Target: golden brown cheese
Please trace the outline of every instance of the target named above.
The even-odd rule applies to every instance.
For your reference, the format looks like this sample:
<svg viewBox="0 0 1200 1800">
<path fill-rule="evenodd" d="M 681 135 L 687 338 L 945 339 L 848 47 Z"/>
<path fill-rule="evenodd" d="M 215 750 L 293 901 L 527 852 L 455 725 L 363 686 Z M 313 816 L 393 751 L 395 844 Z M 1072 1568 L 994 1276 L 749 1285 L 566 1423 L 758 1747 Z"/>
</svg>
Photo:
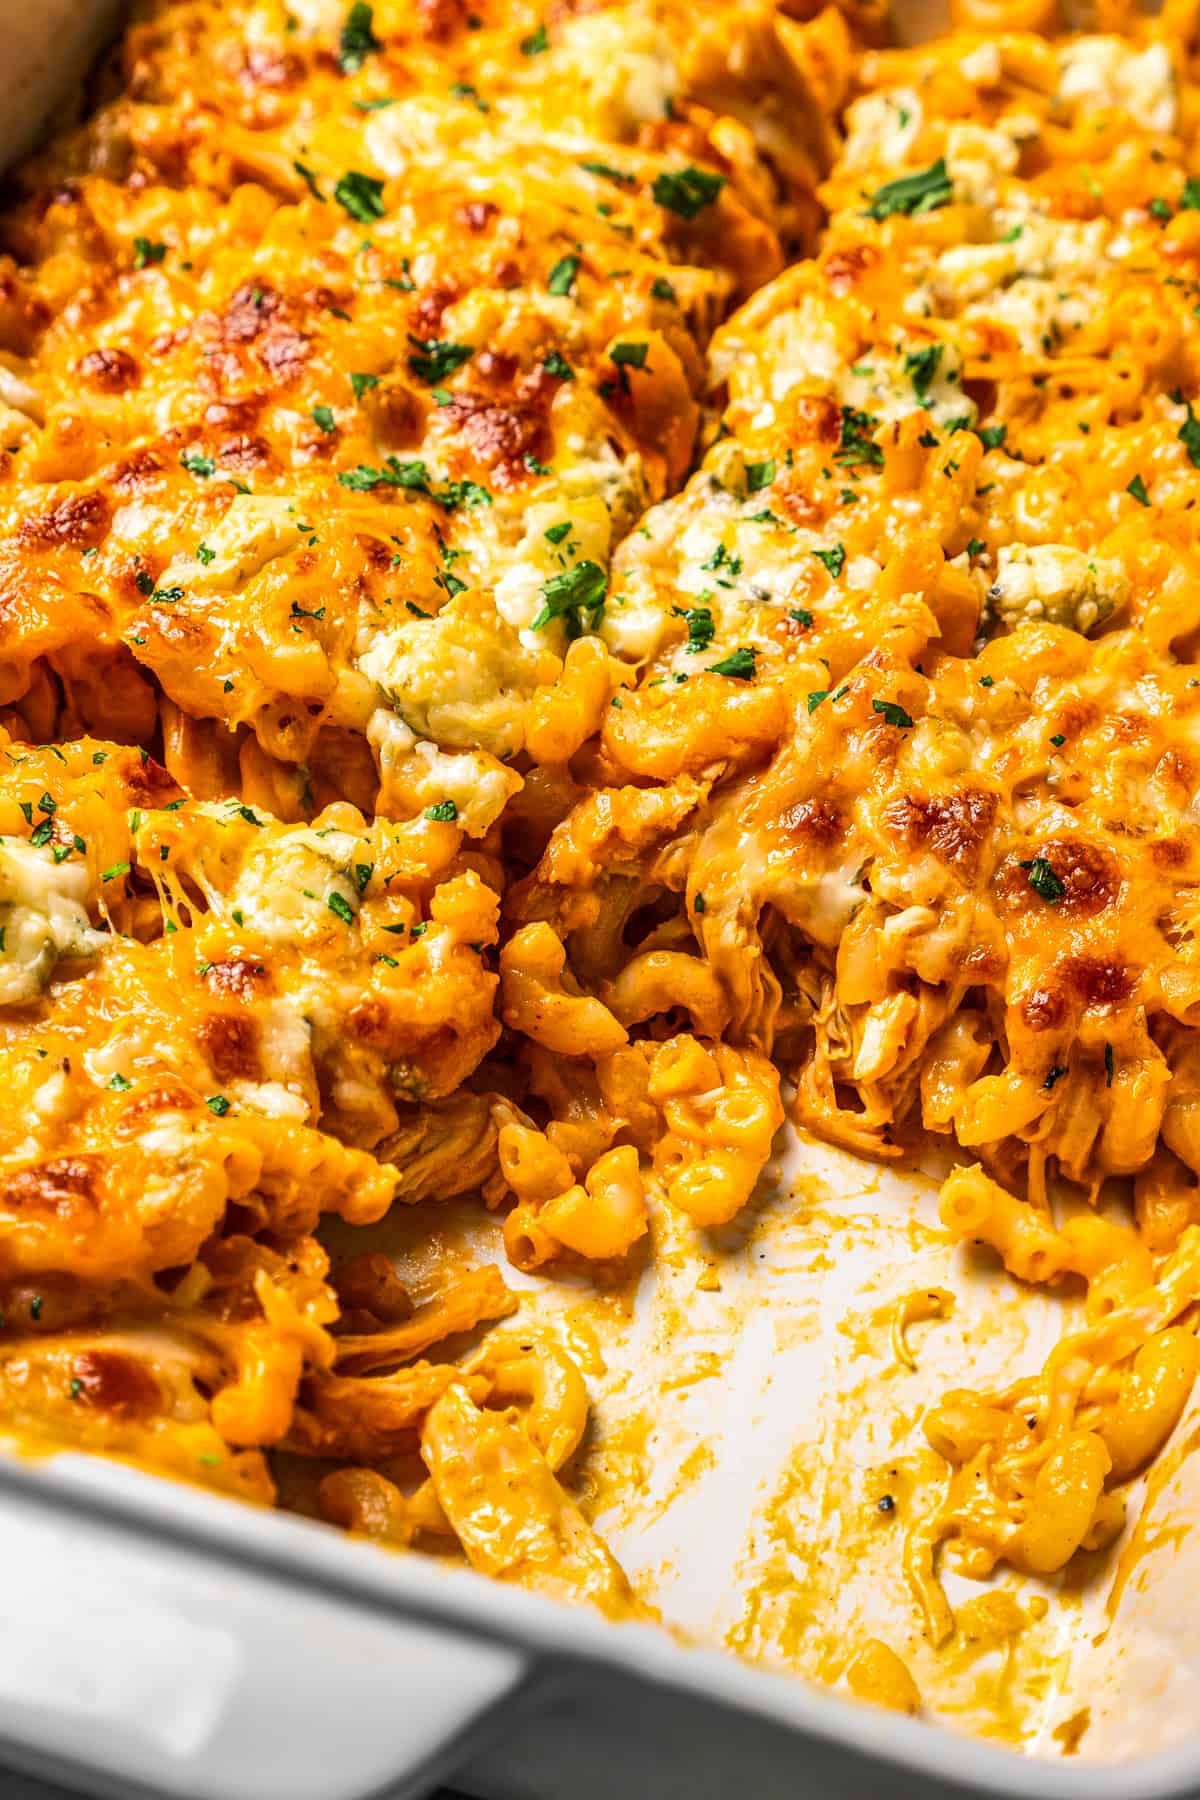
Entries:
<svg viewBox="0 0 1200 1800">
<path fill-rule="evenodd" d="M 692 454 L 705 339 L 729 301 L 779 269 L 781 244 L 810 229 L 828 132 L 808 98 L 813 33 L 762 8 L 713 15 L 698 35 L 684 8 L 632 4 L 565 18 L 552 30 L 518 7 L 439 18 L 430 36 L 408 8 L 377 9 L 357 36 L 339 6 L 300 17 L 263 4 L 232 23 L 201 8 L 167 6 L 128 38 L 125 93 L 32 171 L 5 231 L 24 305 L 3 336 L 7 484 L 0 487 L 1 697 L 30 729 L 62 729 L 44 692 L 48 668 L 86 723 L 149 740 L 155 689 L 211 731 L 193 730 L 172 765 L 191 779 L 198 759 L 291 818 L 336 797 L 402 814 L 449 801 L 481 836 L 521 783 L 508 764 L 532 743 L 525 715 L 543 687 L 572 718 L 579 695 L 562 668 L 567 636 L 599 615 L 611 551 L 648 501 L 679 482 Z M 570 748 L 592 730 L 606 683 L 600 667 Z M 452 704 L 438 696 L 446 668 L 457 671 Z"/>
</svg>

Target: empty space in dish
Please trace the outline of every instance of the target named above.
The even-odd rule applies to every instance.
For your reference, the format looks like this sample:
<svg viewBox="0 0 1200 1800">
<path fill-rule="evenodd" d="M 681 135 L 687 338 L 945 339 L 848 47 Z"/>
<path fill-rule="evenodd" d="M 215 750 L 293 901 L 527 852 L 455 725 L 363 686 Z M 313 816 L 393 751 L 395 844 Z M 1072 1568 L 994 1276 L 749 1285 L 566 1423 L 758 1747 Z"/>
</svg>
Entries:
<svg viewBox="0 0 1200 1800">
<path fill-rule="evenodd" d="M 924 1717 L 1047 1757 L 1121 1758 L 1166 1749 L 1190 1735 L 1200 1689 L 1193 1605 L 1200 1550 L 1187 1530 L 1200 1490 L 1188 1453 L 1196 1432 L 1191 1409 L 1149 1479 L 1133 1487 L 1127 1530 L 1109 1551 L 1076 1558 L 1067 1574 L 1044 1581 L 1003 1569 L 988 1583 L 944 1576 L 959 1626 L 951 1644 L 932 1650 L 905 1563 L 908 1534 L 934 1510 L 946 1471 L 921 1432 L 922 1414 L 955 1387 L 995 1388 L 1035 1372 L 1083 1310 L 1072 1297 L 1019 1286 L 988 1252 L 964 1252 L 937 1221 L 938 1165 L 907 1173 L 877 1167 L 786 1128 L 759 1196 L 734 1225 L 709 1234 L 658 1208 L 641 1274 L 627 1285 L 598 1292 L 589 1278 L 524 1276 L 504 1261 L 495 1230 L 472 1205 L 420 1206 L 371 1231 L 412 1281 L 447 1247 L 497 1260 L 523 1302 L 513 1327 L 551 1332 L 579 1362 L 593 1399 L 592 1424 L 569 1480 L 642 1596 L 685 1642 L 720 1647 L 765 1667 L 837 1684 L 862 1641 L 879 1637 L 906 1661 L 921 1692 Z"/>
</svg>

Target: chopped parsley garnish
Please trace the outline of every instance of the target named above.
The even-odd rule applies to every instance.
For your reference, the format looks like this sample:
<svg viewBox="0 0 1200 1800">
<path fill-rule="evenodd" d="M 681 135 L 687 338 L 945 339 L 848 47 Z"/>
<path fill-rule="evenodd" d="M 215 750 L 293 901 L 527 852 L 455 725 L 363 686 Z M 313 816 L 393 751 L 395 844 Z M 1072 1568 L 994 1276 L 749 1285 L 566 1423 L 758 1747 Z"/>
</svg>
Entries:
<svg viewBox="0 0 1200 1800">
<path fill-rule="evenodd" d="M 474 353 L 474 346 L 445 340 L 433 339 L 422 340 L 410 334 L 409 341 L 413 348 L 408 357 L 408 367 L 420 379 L 430 385 L 440 383 L 469 360 Z"/>
<path fill-rule="evenodd" d="M 206 544 L 202 542 L 196 547 L 196 559 L 204 566 L 208 566 L 215 560 L 217 553 Z"/>
<path fill-rule="evenodd" d="M 545 583 L 541 591 L 543 604 L 531 623 L 534 630 L 542 629 L 554 619 L 561 617 L 566 619 L 569 632 L 574 636 L 584 629 L 595 630 L 603 615 L 608 583 L 606 571 L 593 561 L 583 560 Z"/>
<path fill-rule="evenodd" d="M 1200 210 L 1200 179 L 1192 177 L 1186 180 L 1179 202 L 1179 210 Z"/>
<path fill-rule="evenodd" d="M 775 459 L 769 458 L 760 462 L 744 464 L 744 470 L 748 495 L 762 491 L 771 485 L 775 478 L 777 465 Z"/>
<path fill-rule="evenodd" d="M 880 222 L 893 214 L 917 216 L 947 205 L 952 197 L 952 186 L 944 158 L 939 158 L 928 169 L 900 177 L 879 187 L 866 210 L 866 215 Z"/>
<path fill-rule="evenodd" d="M 845 562 L 846 552 L 843 545 L 839 544 L 830 550 L 817 549 L 810 553 L 822 562 L 834 580 L 840 576 Z"/>
<path fill-rule="evenodd" d="M 901 706 L 897 703 L 875 699 L 872 703 L 873 711 L 882 716 L 887 725 L 900 729 L 912 729 L 914 722 L 912 716 Z"/>
<path fill-rule="evenodd" d="M 1168 222 L 1172 217 L 1172 210 L 1168 201 L 1161 197 L 1154 197 L 1148 204 L 1148 210 L 1151 215 L 1163 222 Z"/>
<path fill-rule="evenodd" d="M 137 271 L 149 266 L 160 264 L 165 258 L 167 247 L 164 242 L 151 240 L 143 236 L 136 236 L 134 240 L 134 266 Z"/>
<path fill-rule="evenodd" d="M 709 666 L 708 672 L 715 673 L 730 679 L 749 680 L 753 678 L 756 672 L 756 650 L 752 647 L 740 646 L 716 664 Z"/>
<path fill-rule="evenodd" d="M 550 294 L 558 296 L 570 295 L 580 266 L 581 258 L 577 255 L 572 254 L 564 256 L 556 262 L 548 277 L 547 288 Z"/>
<path fill-rule="evenodd" d="M 539 24 L 534 32 L 523 38 L 520 42 L 521 53 L 527 57 L 535 56 L 546 52 L 550 46 L 544 21 Z"/>
<path fill-rule="evenodd" d="M 129 874 L 130 870 L 130 865 L 128 861 L 122 861 L 110 866 L 101 873 L 101 882 L 105 883 Z"/>
<path fill-rule="evenodd" d="M 966 546 L 966 552 L 969 557 L 974 557 L 982 555 L 986 552 L 987 547 L 985 541 L 975 538 L 970 538 Z"/>
<path fill-rule="evenodd" d="M 231 1103 L 227 1097 L 221 1094 L 216 1094 L 207 1097 L 206 1104 L 210 1111 L 217 1117 L 224 1117 L 231 1110 Z"/>
<path fill-rule="evenodd" d="M 354 909 L 342 894 L 336 890 L 329 893 L 327 897 L 327 908 L 344 923 L 348 926 L 353 924 L 355 917 Z"/>
<path fill-rule="evenodd" d="M 334 415 L 331 408 L 325 404 L 312 409 L 312 419 L 324 433 L 332 433 L 337 429 Z"/>
<path fill-rule="evenodd" d="M 358 171 L 349 171 L 340 178 L 334 189 L 334 197 L 353 219 L 362 223 L 371 223 L 385 216 L 383 197 L 384 181 Z"/>
<path fill-rule="evenodd" d="M 321 191 L 316 177 L 313 171 L 298 160 L 294 160 L 292 166 L 295 171 L 302 179 L 313 198 L 324 204 L 326 199 Z"/>
<path fill-rule="evenodd" d="M 431 488 L 428 466 L 421 460 L 402 461 L 390 455 L 383 466 L 378 468 L 360 464 L 356 468 L 339 472 L 338 479 L 340 484 L 354 491 L 366 492 L 380 486 L 389 486 L 423 493 L 449 512 L 459 506 L 491 505 L 491 496 L 487 489 L 469 480 L 452 481 L 439 491 Z"/>
<path fill-rule="evenodd" d="M 198 451 L 186 451 L 180 457 L 181 466 L 188 472 L 197 478 L 206 479 L 210 477 L 216 472 L 216 462 L 211 458 Z"/>
<path fill-rule="evenodd" d="M 554 545 L 561 543 L 569 534 L 572 528 L 572 522 L 567 520 L 555 524 L 545 530 L 544 535 L 547 541 Z"/>
<path fill-rule="evenodd" d="M 130 1089 L 132 1085 L 128 1078 L 118 1072 L 112 1076 L 107 1085 L 110 1090 L 117 1091 L 125 1091 Z"/>
<path fill-rule="evenodd" d="M 477 89 L 470 83 L 458 81 L 451 84 L 449 91 L 453 97 L 469 101 L 482 113 L 486 113 L 491 110 L 489 103 L 480 96 Z"/>
<path fill-rule="evenodd" d="M 324 619 L 326 610 L 324 605 L 311 610 L 303 608 L 298 601 L 292 601 L 289 615 L 293 618 L 305 618 L 319 620 Z"/>
<path fill-rule="evenodd" d="M 1056 747 L 1061 747 L 1065 742 L 1065 735 L 1061 733 L 1055 733 L 1049 739 L 1050 743 Z"/>
<path fill-rule="evenodd" d="M 904 370 L 911 378 L 913 390 L 918 400 L 925 401 L 943 355 L 943 346 L 939 343 L 933 343 L 907 354 L 904 363 Z"/>
<path fill-rule="evenodd" d="M 154 593 L 154 579 L 145 569 L 137 571 L 134 577 L 135 586 L 144 596 L 149 597 Z"/>
<path fill-rule="evenodd" d="M 604 179 L 620 187 L 631 188 L 636 186 L 635 178 L 621 170 L 599 161 L 582 161 L 579 166 L 586 171 Z"/>
<path fill-rule="evenodd" d="M 676 614 L 684 619 L 688 628 L 688 638 L 687 649 L 688 653 L 697 654 L 707 649 L 711 643 L 715 634 L 715 625 L 711 610 L 705 607 L 693 607 L 688 609 L 674 608 Z"/>
<path fill-rule="evenodd" d="M 989 426 L 980 428 L 977 433 L 986 451 L 1004 445 L 1007 429 L 1006 425 Z"/>
<path fill-rule="evenodd" d="M 1148 507 L 1150 503 L 1150 498 L 1142 476 L 1138 473 L 1127 486 L 1126 491 L 1140 504 Z"/>
<path fill-rule="evenodd" d="M 628 366 L 643 370 L 647 367 L 648 344 L 644 343 L 621 342 L 615 345 L 610 352 L 610 359 L 620 367 Z"/>
<path fill-rule="evenodd" d="M 452 822 L 457 819 L 458 813 L 456 803 L 448 798 L 425 809 L 425 819 L 436 822 Z"/>
<path fill-rule="evenodd" d="M 373 8 L 361 0 L 355 0 L 342 27 L 339 43 L 339 66 L 344 75 L 359 71 L 368 55 L 381 49 L 382 45 L 373 33 Z"/>
<path fill-rule="evenodd" d="M 350 373 L 349 377 L 353 393 L 356 400 L 360 400 L 365 392 L 376 387 L 380 379 L 378 375 L 358 371 Z"/>
<path fill-rule="evenodd" d="M 1184 446 L 1190 462 L 1195 467 L 1200 468 L 1200 421 L 1196 417 L 1190 402 L 1185 402 L 1187 413 L 1186 419 L 1178 434 L 1179 440 Z"/>
<path fill-rule="evenodd" d="M 48 817 L 41 820 L 33 830 L 30 837 L 30 844 L 34 847 L 42 847 L 47 844 L 53 834 L 53 820 Z M 119 867 L 127 872 L 129 866 L 127 863 Z M 108 880 L 107 874 L 101 879 Z"/>
<path fill-rule="evenodd" d="M 1047 860 L 1041 856 L 1028 861 L 1022 861 L 1020 866 L 1026 871 L 1029 884 L 1042 900 L 1049 904 L 1055 904 L 1063 898 L 1066 890 L 1063 884 Z"/>
<path fill-rule="evenodd" d="M 789 617 L 804 628 L 811 628 L 813 621 L 813 615 L 810 610 L 803 608 L 794 608 L 789 611 Z"/>
<path fill-rule="evenodd" d="M 658 277 L 652 283 L 650 292 L 653 298 L 674 304 L 678 304 L 676 291 L 672 284 L 666 278 Z"/>
<path fill-rule="evenodd" d="M 551 375 L 565 381 L 570 381 L 575 379 L 574 371 L 558 349 L 553 349 L 542 359 L 542 367 Z"/>
<path fill-rule="evenodd" d="M 867 413 L 844 405 L 841 410 L 841 430 L 840 445 L 834 456 L 835 462 L 847 467 L 865 463 L 875 466 L 883 465 L 884 455 L 882 448 L 868 435 L 874 429 L 876 421 Z"/>
<path fill-rule="evenodd" d="M 689 166 L 681 171 L 660 173 L 654 180 L 652 191 L 655 203 L 688 220 L 694 220 L 699 213 L 716 201 L 725 185 L 725 177 L 693 166 Z"/>
</svg>

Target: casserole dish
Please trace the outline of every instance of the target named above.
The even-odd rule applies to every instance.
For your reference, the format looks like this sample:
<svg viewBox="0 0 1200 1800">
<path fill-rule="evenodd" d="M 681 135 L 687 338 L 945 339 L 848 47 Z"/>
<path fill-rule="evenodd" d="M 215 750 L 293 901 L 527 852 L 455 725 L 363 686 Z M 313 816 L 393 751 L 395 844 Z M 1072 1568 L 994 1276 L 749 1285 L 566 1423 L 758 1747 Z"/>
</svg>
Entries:
<svg viewBox="0 0 1200 1800">
<path fill-rule="evenodd" d="M 856 1709 L 783 1678 L 674 1644 L 648 1626 L 611 1627 L 453 1571 L 344 1542 L 297 1521 L 269 1519 L 108 1466 L 60 1455 L 47 1464 L 3 1466 L 5 1581 L 12 1653 L 0 1686 L 0 1724 L 7 1755 L 98 1791 L 225 1795 L 419 1793 L 446 1774 L 487 1795 L 611 1792 L 620 1782 L 684 1793 L 853 1793 L 914 1784 L 935 1795 L 1008 1790 L 1017 1778 L 1035 1794 L 1182 1794 L 1196 1783 L 1196 1755 L 1182 1739 L 1194 1708 L 1196 1669 L 1177 1599 L 1191 1549 L 1172 1534 L 1189 1507 L 1187 1463 L 1170 1460 L 1156 1476 L 1154 1536 L 1138 1540 L 1139 1560 L 1113 1576 L 1124 1597 L 1054 1582 L 1024 1618 L 1021 1646 L 980 1629 L 937 1710 L 945 1720 L 1004 1727 L 1048 1759 L 1017 1766 L 1006 1752 Z M 882 1413 L 919 1411 L 951 1380 L 990 1380 L 1054 1340 L 1062 1310 L 1012 1296 L 1001 1279 L 973 1270 L 952 1316 L 944 1299 L 953 1247 L 929 1225 L 934 1166 L 925 1177 L 876 1174 L 837 1152 L 789 1138 L 748 1214 L 726 1230 L 719 1268 L 665 1238 L 629 1317 L 590 1322 L 577 1285 L 511 1277 L 527 1296 L 523 1319 L 557 1316 L 578 1342 L 598 1399 L 593 1517 L 681 1634 L 821 1673 L 803 1625 L 814 1612 L 842 1642 L 904 1636 L 908 1606 L 886 1524 L 909 1477 Z M 471 1234 L 471 1218 L 444 1211 L 441 1229 Z M 1048 1756 L 1079 1750 L 1090 1760 L 1059 1768 Z M 924 1313 L 905 1304 L 914 1293 L 937 1303 Z M 163 260 L 151 241 L 137 264 Z"/>
</svg>

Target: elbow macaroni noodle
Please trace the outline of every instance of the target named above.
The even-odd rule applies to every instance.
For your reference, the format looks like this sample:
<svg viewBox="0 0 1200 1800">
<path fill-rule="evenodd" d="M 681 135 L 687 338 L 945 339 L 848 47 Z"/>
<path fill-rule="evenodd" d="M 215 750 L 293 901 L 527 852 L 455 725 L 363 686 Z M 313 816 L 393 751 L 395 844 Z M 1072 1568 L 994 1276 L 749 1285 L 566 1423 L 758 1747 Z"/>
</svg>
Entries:
<svg viewBox="0 0 1200 1800">
<path fill-rule="evenodd" d="M 939 1199 L 947 1232 L 993 1253 L 1016 1282 L 1084 1292 L 1083 1314 L 1038 1372 L 994 1393 L 949 1392 L 923 1423 L 946 1474 L 937 1507 L 909 1533 L 905 1568 L 934 1643 L 955 1629 L 939 1568 L 1049 1576 L 1121 1533 L 1127 1484 L 1159 1454 L 1189 1402 L 1200 1353 L 1200 981 L 1198 892 L 1200 203 L 1193 7 L 1171 0 L 1157 21 L 1111 6 L 1098 32 L 1067 31 L 1053 0 L 959 0 L 953 32 L 909 50 L 882 49 L 878 8 L 622 0 L 546 18 L 520 0 L 287 9 L 277 0 L 148 0 L 124 41 L 115 96 L 18 174 L 0 254 L 0 1422 L 18 1440 L 102 1451 L 267 1504 L 295 1505 L 381 1543 L 456 1551 L 487 1574 L 628 1616 L 646 1611 L 570 1492 L 589 1399 L 573 1358 L 545 1331 L 522 1333 L 502 1274 L 444 1257 L 415 1294 L 380 1255 L 330 1253 L 320 1218 L 370 1225 L 393 1207 L 478 1192 L 516 1269 L 629 1275 L 651 1251 L 657 1209 L 715 1231 L 747 1207 L 784 1118 L 863 1156 L 894 1161 L 930 1138 L 962 1154 Z M 838 1670 L 852 1694 L 912 1713 L 921 1696 L 892 1648 L 869 1639 Z M 897 1361 L 914 1366 L 907 1325 L 948 1315 L 951 1293 L 909 1293 L 892 1321 Z"/>
</svg>

